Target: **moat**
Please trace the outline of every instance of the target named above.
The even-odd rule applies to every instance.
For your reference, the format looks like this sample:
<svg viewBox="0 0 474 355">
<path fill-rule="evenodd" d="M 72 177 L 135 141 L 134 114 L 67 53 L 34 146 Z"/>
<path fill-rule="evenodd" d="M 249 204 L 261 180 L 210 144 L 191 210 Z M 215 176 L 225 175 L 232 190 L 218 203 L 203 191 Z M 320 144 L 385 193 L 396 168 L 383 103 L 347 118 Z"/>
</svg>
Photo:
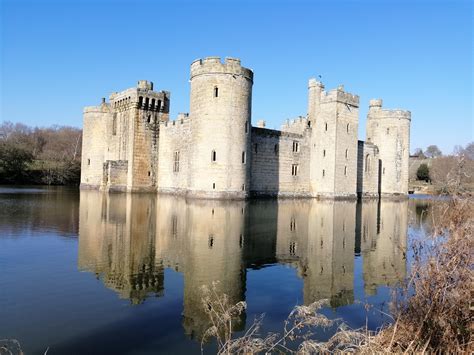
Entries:
<svg viewBox="0 0 474 355">
<path fill-rule="evenodd" d="M 235 302 L 245 300 L 249 306 L 237 325 L 241 332 L 260 314 L 265 313 L 262 332 L 280 332 L 287 315 L 296 304 L 306 304 L 322 299 L 330 299 L 330 305 L 322 312 L 332 318 L 340 318 L 354 329 L 367 324 L 373 330 L 388 320 L 390 289 L 406 276 L 410 239 L 427 226 L 420 218 L 431 202 L 427 199 L 415 198 L 403 201 L 368 201 L 266 200 L 233 202 L 223 201 L 188 200 L 151 194 L 108 194 L 64 188 L 22 188 L 0 187 L 0 339 L 17 338 L 26 354 L 42 354 L 49 348 L 48 354 L 93 353 L 135 353 L 200 353 L 200 336 L 209 326 L 200 301 L 200 286 L 218 279 L 220 288 Z M 319 339 L 327 339 L 335 329 L 319 332 Z M 212 344 L 204 348 L 210 353 L 213 349 Z M 372 306 L 367 312 L 366 303 Z"/>
</svg>

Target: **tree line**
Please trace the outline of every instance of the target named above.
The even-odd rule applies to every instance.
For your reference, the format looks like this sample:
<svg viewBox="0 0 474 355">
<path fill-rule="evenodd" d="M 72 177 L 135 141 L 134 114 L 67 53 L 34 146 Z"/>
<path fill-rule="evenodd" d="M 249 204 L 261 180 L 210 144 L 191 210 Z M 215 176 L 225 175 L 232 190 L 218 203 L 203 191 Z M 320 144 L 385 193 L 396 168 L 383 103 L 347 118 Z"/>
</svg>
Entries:
<svg viewBox="0 0 474 355">
<path fill-rule="evenodd" d="M 474 142 L 470 142 L 464 147 L 459 145 L 455 146 L 453 153 L 448 155 L 443 155 L 440 149 L 435 145 L 431 145 L 424 151 L 420 148 L 415 149 L 415 155 L 417 158 L 427 160 L 418 167 L 416 174 L 418 180 L 428 182 L 432 184 L 437 192 L 444 193 L 454 189 L 457 191 L 466 192 L 472 194 L 474 191 Z"/>
<path fill-rule="evenodd" d="M 0 183 L 7 184 L 36 184 L 59 185 L 78 185 L 80 181 L 80 173 L 82 138 L 82 130 L 74 127 L 56 125 L 44 128 L 40 127 L 32 127 L 19 123 L 4 121 L 0 126 Z"/>
</svg>

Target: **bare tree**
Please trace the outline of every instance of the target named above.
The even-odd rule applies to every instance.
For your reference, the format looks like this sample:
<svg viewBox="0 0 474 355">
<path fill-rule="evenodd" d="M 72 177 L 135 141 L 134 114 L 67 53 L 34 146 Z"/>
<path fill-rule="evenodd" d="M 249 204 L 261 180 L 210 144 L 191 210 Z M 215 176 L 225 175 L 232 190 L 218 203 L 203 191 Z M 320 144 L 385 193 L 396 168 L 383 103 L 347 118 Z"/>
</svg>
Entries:
<svg viewBox="0 0 474 355">
<path fill-rule="evenodd" d="M 429 158 L 433 158 L 440 157 L 442 154 L 441 150 L 435 145 L 432 145 L 428 146 L 425 152 L 425 155 Z"/>
</svg>

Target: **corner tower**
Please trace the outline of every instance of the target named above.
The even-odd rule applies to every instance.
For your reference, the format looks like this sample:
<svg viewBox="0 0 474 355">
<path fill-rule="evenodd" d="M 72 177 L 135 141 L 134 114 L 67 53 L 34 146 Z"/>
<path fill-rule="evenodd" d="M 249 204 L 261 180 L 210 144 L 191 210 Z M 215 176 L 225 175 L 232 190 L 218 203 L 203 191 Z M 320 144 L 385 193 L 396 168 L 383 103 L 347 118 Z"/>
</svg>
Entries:
<svg viewBox="0 0 474 355">
<path fill-rule="evenodd" d="M 191 65 L 190 113 L 192 136 L 191 140 L 192 152 L 191 167 L 189 177 L 190 194 L 197 197 L 226 198 L 242 199 L 248 196 L 250 177 L 250 160 L 251 116 L 251 102 L 253 79 L 253 72 L 249 69 L 242 67 L 239 59 L 228 58 L 222 63 L 220 57 L 208 57 L 194 61 Z"/>
<path fill-rule="evenodd" d="M 367 141 L 376 145 L 379 150 L 379 192 L 381 196 L 402 195 L 408 194 L 409 141 L 411 118 L 411 111 L 382 109 L 382 99 L 372 99 L 370 103 L 367 119 Z"/>
</svg>

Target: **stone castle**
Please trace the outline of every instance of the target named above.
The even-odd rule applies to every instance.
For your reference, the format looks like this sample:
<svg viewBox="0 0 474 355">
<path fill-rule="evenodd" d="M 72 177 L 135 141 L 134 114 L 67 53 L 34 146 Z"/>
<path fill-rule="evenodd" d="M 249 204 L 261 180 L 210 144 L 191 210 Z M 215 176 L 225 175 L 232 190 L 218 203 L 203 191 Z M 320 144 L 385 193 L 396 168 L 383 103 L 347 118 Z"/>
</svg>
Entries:
<svg viewBox="0 0 474 355">
<path fill-rule="evenodd" d="M 110 95 L 109 104 L 103 98 L 100 106 L 85 107 L 84 116 L 81 188 L 92 188 L 110 191 L 151 191 L 203 198 L 242 199 L 258 196 L 338 198 L 405 196 L 408 192 L 409 138 L 411 115 L 409 111 L 382 109 L 382 99 L 371 100 L 367 121 L 367 141 L 359 141 L 357 137 L 359 97 L 344 91 L 343 86 L 326 92 L 322 83 L 314 79 L 309 79 L 307 115 L 284 123 L 280 131 L 265 128 L 265 121 L 259 121 L 256 127 L 251 125 L 251 114 L 253 71 L 242 66 L 239 59 L 231 58 L 208 57 L 191 63 L 190 114 L 180 114 L 174 121 L 169 118 L 170 96 L 169 91 L 154 91 L 152 82 L 139 81 L 137 87 Z"/>
</svg>

